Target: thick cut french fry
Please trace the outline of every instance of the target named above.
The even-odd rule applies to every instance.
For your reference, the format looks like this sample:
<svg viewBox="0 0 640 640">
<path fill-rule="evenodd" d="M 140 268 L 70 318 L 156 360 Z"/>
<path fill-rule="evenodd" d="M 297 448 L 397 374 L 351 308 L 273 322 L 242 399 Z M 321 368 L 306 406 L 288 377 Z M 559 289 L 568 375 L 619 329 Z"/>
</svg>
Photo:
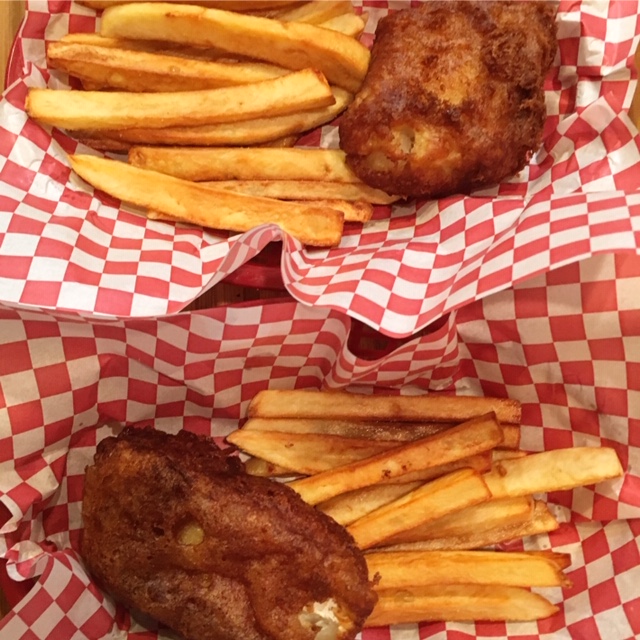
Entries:
<svg viewBox="0 0 640 640">
<path fill-rule="evenodd" d="M 275 198 L 285 200 L 321 200 L 340 199 L 354 202 L 361 201 L 373 204 L 387 205 L 399 200 L 399 196 L 390 195 L 380 190 L 361 183 L 353 183 L 307 180 L 295 180 L 276 179 L 272 180 L 235 180 L 207 181 L 203 183 L 210 186 L 250 195 Z"/>
<path fill-rule="evenodd" d="M 275 20 L 214 9 L 207 9 L 186 5 L 168 5 L 159 3 L 121 5 L 106 10 L 103 14 L 101 24 L 101 35 L 111 37 L 162 40 L 200 46 L 214 46 L 235 54 L 244 55 L 263 60 L 294 70 L 314 68 L 322 72 L 331 83 L 353 92 L 358 91 L 367 72 L 370 55 L 369 50 L 355 39 L 338 32 L 299 22 L 282 22 Z"/>
<path fill-rule="evenodd" d="M 389 540 L 388 544 L 394 544 L 457 536 L 465 536 L 471 532 L 519 524 L 530 520 L 533 514 L 534 502 L 528 495 L 515 498 L 492 499 L 483 503 L 470 507 L 434 521 L 422 524 L 414 529 L 405 531 Z"/>
<path fill-rule="evenodd" d="M 383 482 L 389 482 L 410 473 L 429 469 L 488 451 L 498 445 L 502 440 L 502 429 L 492 414 L 474 419 L 445 431 L 420 440 L 408 443 L 387 452 L 306 478 L 294 482 L 289 485 L 311 504 L 318 504 L 343 493 Z"/>
<path fill-rule="evenodd" d="M 353 14 L 344 14 L 330 19 L 318 25 L 323 28 L 339 32 L 350 37 L 359 38 L 364 31 L 368 14 L 361 14 L 360 16 Z"/>
<path fill-rule="evenodd" d="M 69 157 L 71 165 L 78 175 L 92 185 L 126 202 L 159 210 L 187 222 L 217 229 L 224 229 L 241 232 L 262 224 L 273 223 L 304 243 L 316 246 L 331 246 L 339 243 L 342 231 L 343 221 L 342 215 L 331 209 L 308 207 L 262 198 L 254 198 L 221 190 L 217 191 L 193 183 L 155 172 L 137 168 L 121 162 L 91 156 L 78 155 Z"/>
<path fill-rule="evenodd" d="M 346 526 L 377 509 L 407 494 L 421 486 L 424 482 L 418 481 L 410 483 L 402 484 L 375 485 L 337 496 L 329 501 L 319 504 L 318 508 L 340 524 Z"/>
<path fill-rule="evenodd" d="M 274 17 L 278 20 L 289 22 L 301 22 L 318 25 L 339 16 L 346 15 L 355 15 L 351 0 L 313 0 L 292 8 L 280 9 Z"/>
<path fill-rule="evenodd" d="M 424 621 L 469 621 L 476 620 L 499 621 L 525 621 L 536 620 L 554 615 L 559 608 L 540 595 L 521 587 L 486 585 L 439 585 L 426 587 L 380 591 L 378 601 L 372 613 L 365 623 L 365 627 L 385 626 L 390 624 L 413 623 Z"/>
<path fill-rule="evenodd" d="M 492 450 L 492 462 L 495 463 L 508 459 L 515 459 L 524 457 L 528 455 L 528 453 L 524 451 L 510 449 L 506 448 L 502 448 L 504 444 L 499 448 Z M 503 430 L 504 433 L 504 427 Z"/>
<path fill-rule="evenodd" d="M 300 4 L 299 0 L 190 0 L 189 4 L 206 7 L 215 8 L 222 8 L 228 11 L 254 11 Z M 81 4 L 97 10 L 102 10 L 120 4 L 135 2 L 156 2 L 157 0 L 80 0 Z M 163 3 L 179 3 L 185 0 L 159 0 Z"/>
<path fill-rule="evenodd" d="M 177 97 L 175 93 L 149 93 L 66 91 L 46 89 L 31 89 L 27 97 L 26 110 L 31 117 L 43 123 L 68 129 L 125 129 L 131 127 L 161 128 L 182 125 L 203 125 L 213 123 L 227 123 L 259 118 L 265 115 L 283 115 L 302 110 L 328 106 L 334 103 L 333 93 L 321 75 L 311 69 L 307 69 L 270 80 L 232 87 L 181 92 Z"/>
<path fill-rule="evenodd" d="M 564 490 L 595 483 L 622 476 L 624 471 L 614 449 L 603 447 L 576 447 L 531 454 L 522 458 L 501 460 L 495 464 L 491 472 L 486 474 L 485 478 L 494 497 L 512 497 L 559 490 Z"/>
<path fill-rule="evenodd" d="M 379 578 L 376 588 L 379 590 L 455 584 L 476 584 L 530 587 L 570 587 L 572 583 L 559 566 L 567 564 L 568 554 L 556 554 L 552 555 L 522 552 L 468 551 L 450 551 L 378 552 L 367 553 L 366 558 L 371 580 L 378 574 Z M 565 555 L 567 558 L 555 558 L 561 555 Z"/>
<path fill-rule="evenodd" d="M 366 549 L 383 544 L 386 540 L 403 531 L 414 528 L 424 522 L 434 520 L 456 511 L 490 499 L 491 495 L 480 474 L 470 469 L 463 469 L 441 477 L 428 483 L 408 494 L 375 510 L 350 524 L 347 529 L 361 549 Z"/>
<path fill-rule="evenodd" d="M 277 418 L 331 418 L 349 420 L 374 420 L 445 422 L 461 422 L 493 411 L 500 422 L 516 424 L 520 424 L 521 412 L 520 404 L 514 400 L 483 397 L 431 395 L 407 396 L 364 395 L 339 391 L 321 392 L 310 390 L 266 390 L 258 393 L 251 402 L 248 413 L 249 417 Z"/>
<path fill-rule="evenodd" d="M 481 524 L 460 534 L 427 539 L 420 541 L 388 545 L 379 550 L 391 551 L 444 550 L 467 549 L 477 549 L 524 537 L 557 530 L 560 524 L 551 513 L 545 503 L 541 501 L 535 501 L 532 513 L 518 522 L 513 522 L 507 525 L 499 525 L 492 528 L 484 528 Z"/>
<path fill-rule="evenodd" d="M 255 181 L 273 181 L 277 180 L 298 181 L 318 181 L 341 182 L 347 184 L 362 184 L 347 165 L 344 152 L 338 150 L 293 148 L 295 149 L 251 148 L 164 148 L 139 146 L 132 148 L 129 155 L 129 161 L 132 165 L 161 172 L 188 180 L 199 181 L 227 181 L 232 180 Z"/>
<path fill-rule="evenodd" d="M 273 65 L 249 62 L 230 62 L 191 60 L 171 55 L 72 43 L 55 42 L 48 45 L 47 56 L 50 65 L 82 80 L 86 90 L 91 82 L 91 88 L 112 88 L 125 91 L 140 92 L 161 92 L 194 91 L 260 82 L 288 74 L 288 70 Z"/>
<path fill-rule="evenodd" d="M 123 130 L 104 130 L 103 136 L 109 138 L 137 144 L 153 144 L 189 146 L 226 146 L 231 145 L 244 146 L 269 142 L 285 136 L 302 133 L 332 120 L 343 111 L 351 103 L 353 95 L 333 86 L 332 91 L 336 102 L 330 106 L 287 115 L 261 118 L 239 122 L 198 126 L 172 127 L 157 129 L 143 127 Z"/>
<path fill-rule="evenodd" d="M 279 477 L 294 476 L 301 475 L 293 471 L 272 463 L 260 458 L 251 457 L 245 461 L 245 471 L 250 475 L 262 477 Z"/>
</svg>

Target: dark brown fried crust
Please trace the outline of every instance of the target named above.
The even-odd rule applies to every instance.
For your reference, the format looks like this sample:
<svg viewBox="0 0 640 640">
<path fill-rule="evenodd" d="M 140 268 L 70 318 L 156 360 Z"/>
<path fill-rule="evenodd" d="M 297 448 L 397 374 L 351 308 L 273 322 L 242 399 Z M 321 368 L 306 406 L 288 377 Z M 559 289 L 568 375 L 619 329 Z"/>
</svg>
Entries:
<svg viewBox="0 0 640 640">
<path fill-rule="evenodd" d="M 270 480 L 246 475 L 238 459 L 224 455 L 210 439 L 183 432 L 173 436 L 149 428 L 139 429 L 128 428 L 117 438 L 108 438 L 99 443 L 93 466 L 87 468 L 83 504 L 84 529 L 81 550 L 86 565 L 102 585 L 124 604 L 144 611 L 191 640 L 312 640 L 317 633 L 303 628 L 298 617 L 306 604 L 334 599 L 346 609 L 355 626 L 347 638 L 354 638 L 377 600 L 369 582 L 365 559 L 345 529 L 306 503 L 291 489 Z M 180 533 L 189 523 L 197 523 L 204 531 L 204 539 L 197 546 L 180 543 Z"/>
<path fill-rule="evenodd" d="M 435 197 L 463 193 L 497 183 L 523 169 L 540 144 L 546 115 L 543 81 L 557 50 L 555 10 L 550 3 L 522 1 L 510 2 L 433 1 L 388 15 L 378 25 L 370 67 L 362 88 L 340 121 L 340 143 L 350 167 L 367 184 L 397 195 Z"/>
</svg>

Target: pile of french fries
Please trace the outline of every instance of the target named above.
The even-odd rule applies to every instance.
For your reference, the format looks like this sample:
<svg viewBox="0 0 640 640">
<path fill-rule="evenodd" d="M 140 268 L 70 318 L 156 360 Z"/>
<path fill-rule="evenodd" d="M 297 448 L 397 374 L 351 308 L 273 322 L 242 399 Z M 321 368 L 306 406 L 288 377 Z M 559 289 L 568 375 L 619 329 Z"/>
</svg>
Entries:
<svg viewBox="0 0 640 640">
<path fill-rule="evenodd" d="M 216 229 L 243 232 L 265 223 L 274 223 L 307 246 L 336 246 L 342 237 L 344 222 L 370 221 L 374 206 L 389 204 L 398 199 L 365 185 L 347 168 L 344 155 L 338 151 L 291 149 L 300 134 L 332 121 L 351 103 L 367 72 L 370 52 L 359 40 L 368 16 L 356 14 L 349 0 L 247 0 L 243 2 L 100 2 L 84 1 L 84 5 L 103 10 L 99 33 L 69 34 L 47 46 L 48 64 L 80 80 L 83 90 L 30 89 L 26 104 L 27 113 L 40 123 L 66 129 L 80 141 L 102 151 L 129 152 L 129 163 L 86 155 L 70 156 L 71 167 L 83 180 L 117 198 L 146 209 L 151 219 L 195 224 Z M 320 167 L 333 167 L 334 173 L 321 173 Z M 211 171 L 201 171 L 211 163 Z"/>
<path fill-rule="evenodd" d="M 531 453 L 519 450 L 521 409 L 517 401 L 493 398 L 431 395 L 419 396 L 369 396 L 339 392 L 269 390 L 261 392 L 250 403 L 246 424 L 226 439 L 249 456 L 245 466 L 249 473 L 286 481 L 302 498 L 344 525 L 364 552 L 379 600 L 366 626 L 438 620 L 461 621 L 475 620 L 514 621 L 535 620 L 553 615 L 559 608 L 531 587 L 570 587 L 571 582 L 563 571 L 570 565 L 570 555 L 548 551 L 510 552 L 486 549 L 500 543 L 555 530 L 560 525 L 545 503 L 533 495 L 587 485 L 622 476 L 623 470 L 614 449 L 578 447 Z"/>
</svg>

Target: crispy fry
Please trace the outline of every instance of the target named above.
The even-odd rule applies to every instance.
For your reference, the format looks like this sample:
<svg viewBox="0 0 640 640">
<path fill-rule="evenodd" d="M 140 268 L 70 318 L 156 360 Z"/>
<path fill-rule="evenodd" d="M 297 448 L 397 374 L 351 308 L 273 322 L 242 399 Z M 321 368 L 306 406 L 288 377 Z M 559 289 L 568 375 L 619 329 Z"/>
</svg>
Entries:
<svg viewBox="0 0 640 640">
<path fill-rule="evenodd" d="M 245 461 L 245 471 L 250 475 L 265 477 L 283 477 L 300 475 L 293 471 L 272 463 L 260 458 L 255 457 L 251 457 Z"/>
<path fill-rule="evenodd" d="M 438 434 L 406 444 L 364 460 L 360 461 L 293 482 L 290 486 L 296 490 L 308 503 L 315 504 L 325 501 L 337 495 L 382 482 L 389 482 L 412 472 L 426 470 L 490 450 L 502 441 L 502 430 L 494 417 L 490 415 L 476 418 Z"/>
<path fill-rule="evenodd" d="M 408 588 L 436 585 L 465 584 L 503 585 L 527 587 L 549 587 L 553 586 L 570 587 L 572 583 L 562 571 L 559 565 L 566 565 L 570 556 L 566 554 L 543 554 L 520 552 L 477 551 L 455 551 L 372 552 L 366 555 L 370 578 L 374 578 L 377 573 L 380 577 L 377 590 Z"/>
<path fill-rule="evenodd" d="M 559 523 L 551 513 L 545 503 L 541 501 L 535 501 L 532 513 L 518 522 L 486 528 L 481 524 L 460 534 L 427 539 L 407 543 L 393 544 L 383 547 L 385 551 L 446 550 L 463 549 L 477 549 L 524 537 L 548 532 L 558 529 Z"/>
<path fill-rule="evenodd" d="M 323 392 L 308 390 L 266 390 L 258 393 L 251 401 L 248 412 L 249 417 L 278 418 L 331 418 L 349 420 L 392 420 L 396 421 L 459 422 L 494 412 L 499 422 L 519 424 L 521 417 L 520 404 L 514 400 L 482 397 L 431 395 L 409 396 L 361 395 L 341 391 Z"/>
<path fill-rule="evenodd" d="M 330 31 L 313 25 L 296 22 L 283 23 L 275 20 L 214 9 L 207 9 L 186 5 L 143 4 L 118 5 L 104 11 L 101 23 L 101 35 L 122 38 L 163 40 L 201 46 L 216 46 L 234 54 L 245 55 L 296 70 L 312 67 L 322 72 L 331 83 L 354 93 L 360 88 L 368 67 L 370 54 L 368 49 L 353 38 L 335 31 Z"/>
<path fill-rule="evenodd" d="M 249 195 L 268 197 L 286 200 L 298 200 L 339 199 L 354 202 L 360 201 L 380 205 L 388 205 L 398 200 L 399 198 L 369 187 L 361 183 L 353 183 L 307 180 L 292 180 L 276 179 L 274 180 L 235 180 L 207 181 L 203 183 L 211 186 Z"/>
<path fill-rule="evenodd" d="M 283 115 L 302 110 L 327 106 L 334 102 L 333 95 L 323 76 L 309 69 L 270 80 L 232 87 L 181 92 L 178 98 L 174 93 L 149 93 L 66 91 L 43 89 L 31 89 L 27 97 L 26 110 L 31 117 L 43 123 L 69 129 L 125 129 L 131 127 L 161 128 L 187 124 L 194 126 L 215 123 L 227 123 L 259 118 L 266 114 Z"/>
<path fill-rule="evenodd" d="M 313 0 L 292 8 L 280 9 L 274 17 L 281 21 L 292 21 L 318 25 L 339 16 L 346 15 L 354 15 L 354 11 L 353 6 L 350 0 Z"/>
<path fill-rule="evenodd" d="M 366 26 L 367 14 L 361 14 L 360 16 L 353 14 L 344 14 L 330 19 L 323 23 L 319 24 L 320 27 L 339 32 L 350 37 L 359 38 L 362 34 Z"/>
<path fill-rule="evenodd" d="M 316 206 L 332 208 L 339 211 L 343 214 L 345 222 L 358 222 L 362 223 L 370 221 L 373 216 L 373 207 L 372 203 L 360 201 L 354 202 L 338 199 L 315 199 L 311 200 L 290 200 L 290 202 L 295 202 L 299 204 L 312 204 Z"/>
<path fill-rule="evenodd" d="M 379 599 L 372 613 L 365 623 L 365 627 L 371 627 L 395 624 L 442 620 L 453 621 L 486 620 L 503 621 L 519 621 L 536 620 L 554 615 L 559 609 L 543 597 L 524 588 L 518 587 L 487 585 L 439 585 L 426 587 L 382 591 L 378 592 Z"/>
<path fill-rule="evenodd" d="M 337 496 L 318 505 L 319 509 L 344 526 L 348 525 L 371 512 L 407 494 L 421 486 L 424 482 L 418 481 L 403 484 L 375 485 Z"/>
<path fill-rule="evenodd" d="M 249 148 L 161 148 L 140 146 L 132 148 L 128 159 L 132 165 L 161 172 L 188 180 L 199 181 L 224 181 L 233 180 L 256 181 L 294 180 L 305 181 L 323 181 L 361 184 L 359 180 L 346 165 L 344 153 L 338 150 L 297 148 L 293 149 Z"/>
<path fill-rule="evenodd" d="M 399 533 L 416 527 L 424 522 L 431 521 L 456 511 L 490 499 L 491 495 L 480 474 L 470 469 L 463 469 L 441 477 L 428 483 L 406 495 L 373 511 L 352 523 L 347 528 L 360 548 L 365 549 L 378 546 Z"/>
<path fill-rule="evenodd" d="M 262 198 L 254 198 L 221 190 L 217 191 L 169 176 L 131 166 L 125 163 L 89 156 L 70 156 L 71 167 L 85 180 L 94 186 L 120 199 L 137 205 L 156 209 L 185 221 L 207 227 L 237 231 L 246 231 L 260 224 L 273 223 L 305 244 L 323 246 L 339 244 L 343 222 L 341 214 L 333 210 L 308 207 Z"/>
<path fill-rule="evenodd" d="M 615 450 L 609 448 L 577 447 L 531 454 L 522 458 L 501 460 L 495 464 L 493 470 L 485 476 L 492 493 L 496 497 L 512 497 L 552 491 L 570 489 L 580 486 L 598 483 L 605 480 L 622 476 L 624 472 Z"/>
<path fill-rule="evenodd" d="M 85 89 L 113 88 L 124 91 L 141 92 L 157 92 L 193 91 L 241 85 L 267 80 L 285 75 L 290 71 L 273 65 L 250 62 L 231 62 L 192 60 L 165 54 L 62 42 L 54 42 L 47 47 L 47 57 L 50 65 L 82 80 Z"/>
<path fill-rule="evenodd" d="M 289 115 L 261 118 L 241 122 L 206 125 L 195 127 L 169 127 L 161 129 L 141 128 L 122 130 L 104 130 L 103 137 L 139 144 L 222 146 L 234 145 L 243 146 L 268 142 L 285 136 L 301 133 L 332 120 L 343 111 L 353 99 L 353 95 L 333 86 L 332 91 L 336 101 L 333 105 L 317 109 L 313 109 Z"/>
</svg>

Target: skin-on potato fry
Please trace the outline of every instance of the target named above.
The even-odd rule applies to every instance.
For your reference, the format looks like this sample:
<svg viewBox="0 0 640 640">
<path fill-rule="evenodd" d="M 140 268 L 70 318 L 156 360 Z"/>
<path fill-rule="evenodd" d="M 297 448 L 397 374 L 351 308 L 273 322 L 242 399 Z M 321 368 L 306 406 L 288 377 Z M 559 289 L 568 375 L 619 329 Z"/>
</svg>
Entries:
<svg viewBox="0 0 640 640">
<path fill-rule="evenodd" d="M 109 138 L 131 143 L 144 144 L 218 146 L 226 146 L 230 145 L 245 146 L 264 143 L 289 135 L 301 133 L 331 121 L 344 110 L 353 99 L 353 95 L 334 86 L 332 90 L 336 103 L 327 107 L 309 110 L 287 115 L 261 118 L 239 122 L 187 127 L 171 127 L 156 129 L 143 127 L 123 130 L 104 130 L 102 136 Z"/>
<path fill-rule="evenodd" d="M 343 223 L 342 215 L 334 210 L 309 207 L 262 198 L 254 198 L 221 190 L 217 191 L 193 183 L 155 172 L 137 168 L 121 162 L 90 156 L 77 155 L 69 157 L 71 165 L 78 175 L 92 185 L 120 199 L 137 205 L 156 209 L 187 222 L 217 229 L 224 229 L 242 232 L 264 223 L 273 223 L 304 243 L 316 246 L 332 246 L 340 242 Z"/>
<path fill-rule="evenodd" d="M 286 75 L 289 71 L 277 66 L 262 63 L 244 62 L 233 63 L 216 61 L 192 60 L 164 54 L 63 42 L 52 42 L 47 49 L 47 58 L 50 65 L 82 80 L 85 89 L 89 89 L 88 82 L 96 89 L 108 87 L 124 91 L 141 92 L 162 92 L 193 91 L 233 86 L 258 82 Z"/>
<path fill-rule="evenodd" d="M 311 69 L 301 71 L 265 81 L 232 87 L 181 92 L 178 98 L 174 93 L 150 93 L 63 91 L 47 89 L 30 89 L 26 103 L 26 111 L 33 118 L 43 123 L 68 129 L 125 129 L 131 127 L 161 128 L 182 125 L 194 126 L 215 123 L 228 123 L 259 118 L 265 115 L 283 115 L 302 110 L 328 106 L 334 102 L 333 95 L 323 76 Z"/>
<path fill-rule="evenodd" d="M 230 53 L 248 56 L 295 70 L 314 68 L 323 73 L 330 82 L 351 92 L 358 92 L 368 68 L 370 55 L 369 50 L 355 39 L 335 31 L 322 29 L 314 25 L 297 22 L 283 23 L 275 20 L 214 9 L 207 9 L 187 5 L 143 4 L 122 5 L 107 9 L 103 14 L 101 24 L 101 35 L 109 37 L 162 40 L 200 46 L 212 46 L 226 50 Z"/>
<path fill-rule="evenodd" d="M 519 402 L 513 400 L 483 397 L 431 395 L 409 396 L 364 395 L 340 391 L 322 392 L 310 390 L 265 390 L 260 392 L 252 399 L 248 411 L 248 417 L 277 418 L 332 418 L 348 420 L 378 420 L 444 422 L 460 422 L 492 412 L 500 422 L 519 424 L 521 419 L 521 408 Z"/>
<path fill-rule="evenodd" d="M 360 184 L 359 180 L 347 166 L 344 153 L 339 150 L 294 148 L 296 149 L 248 148 L 163 148 L 138 146 L 131 149 L 128 160 L 132 165 L 161 172 L 188 180 L 199 181 L 258 180 L 265 181 L 286 180 L 339 182 Z"/>
<path fill-rule="evenodd" d="M 428 483 L 408 494 L 375 510 L 352 523 L 347 528 L 360 548 L 366 549 L 383 544 L 387 539 L 405 530 L 412 529 L 424 522 L 431 521 L 461 509 L 490 499 L 491 495 L 480 474 L 470 469 L 463 469 L 441 477 Z"/>
<path fill-rule="evenodd" d="M 575 447 L 532 454 L 521 458 L 501 460 L 495 464 L 493 470 L 484 476 L 494 497 L 508 497 L 568 489 L 591 484 L 622 476 L 624 472 L 615 450 L 603 447 Z"/>
<path fill-rule="evenodd" d="M 380 205 L 388 205 L 398 200 L 398 196 L 393 196 L 379 190 L 373 189 L 361 183 L 350 183 L 325 181 L 277 179 L 273 180 L 238 180 L 206 181 L 204 184 L 244 194 L 288 200 L 298 200 L 339 199 L 354 202 L 360 201 Z"/>
<path fill-rule="evenodd" d="M 502 429 L 493 415 L 473 419 L 443 432 L 417 441 L 411 442 L 364 460 L 353 463 L 293 482 L 290 486 L 300 494 L 309 504 L 317 504 L 341 494 L 374 484 L 390 481 L 416 471 L 426 470 L 490 450 L 502 441 Z"/>
<path fill-rule="evenodd" d="M 521 587 L 486 585 L 440 585 L 418 588 L 378 591 L 379 598 L 372 613 L 365 623 L 365 627 L 385 626 L 390 624 L 417 623 L 423 621 L 467 621 L 471 620 L 522 621 L 536 620 L 554 615 L 558 611 L 558 607 L 539 595 Z"/>
<path fill-rule="evenodd" d="M 540 554 L 523 552 L 475 551 L 453 551 L 371 552 L 366 555 L 370 578 L 378 574 L 380 578 L 376 588 L 380 590 L 456 584 L 471 584 L 502 585 L 528 587 L 570 587 L 572 583 L 559 566 L 565 566 L 570 560 L 569 554 Z"/>
<path fill-rule="evenodd" d="M 380 551 L 452 550 L 459 549 L 477 549 L 528 536 L 549 532 L 558 529 L 559 523 L 551 513 L 545 503 L 541 501 L 535 501 L 533 511 L 518 522 L 486 528 L 480 523 L 473 529 L 469 529 L 457 535 L 444 536 L 412 542 L 396 544 L 391 544 L 380 549 Z"/>
</svg>

